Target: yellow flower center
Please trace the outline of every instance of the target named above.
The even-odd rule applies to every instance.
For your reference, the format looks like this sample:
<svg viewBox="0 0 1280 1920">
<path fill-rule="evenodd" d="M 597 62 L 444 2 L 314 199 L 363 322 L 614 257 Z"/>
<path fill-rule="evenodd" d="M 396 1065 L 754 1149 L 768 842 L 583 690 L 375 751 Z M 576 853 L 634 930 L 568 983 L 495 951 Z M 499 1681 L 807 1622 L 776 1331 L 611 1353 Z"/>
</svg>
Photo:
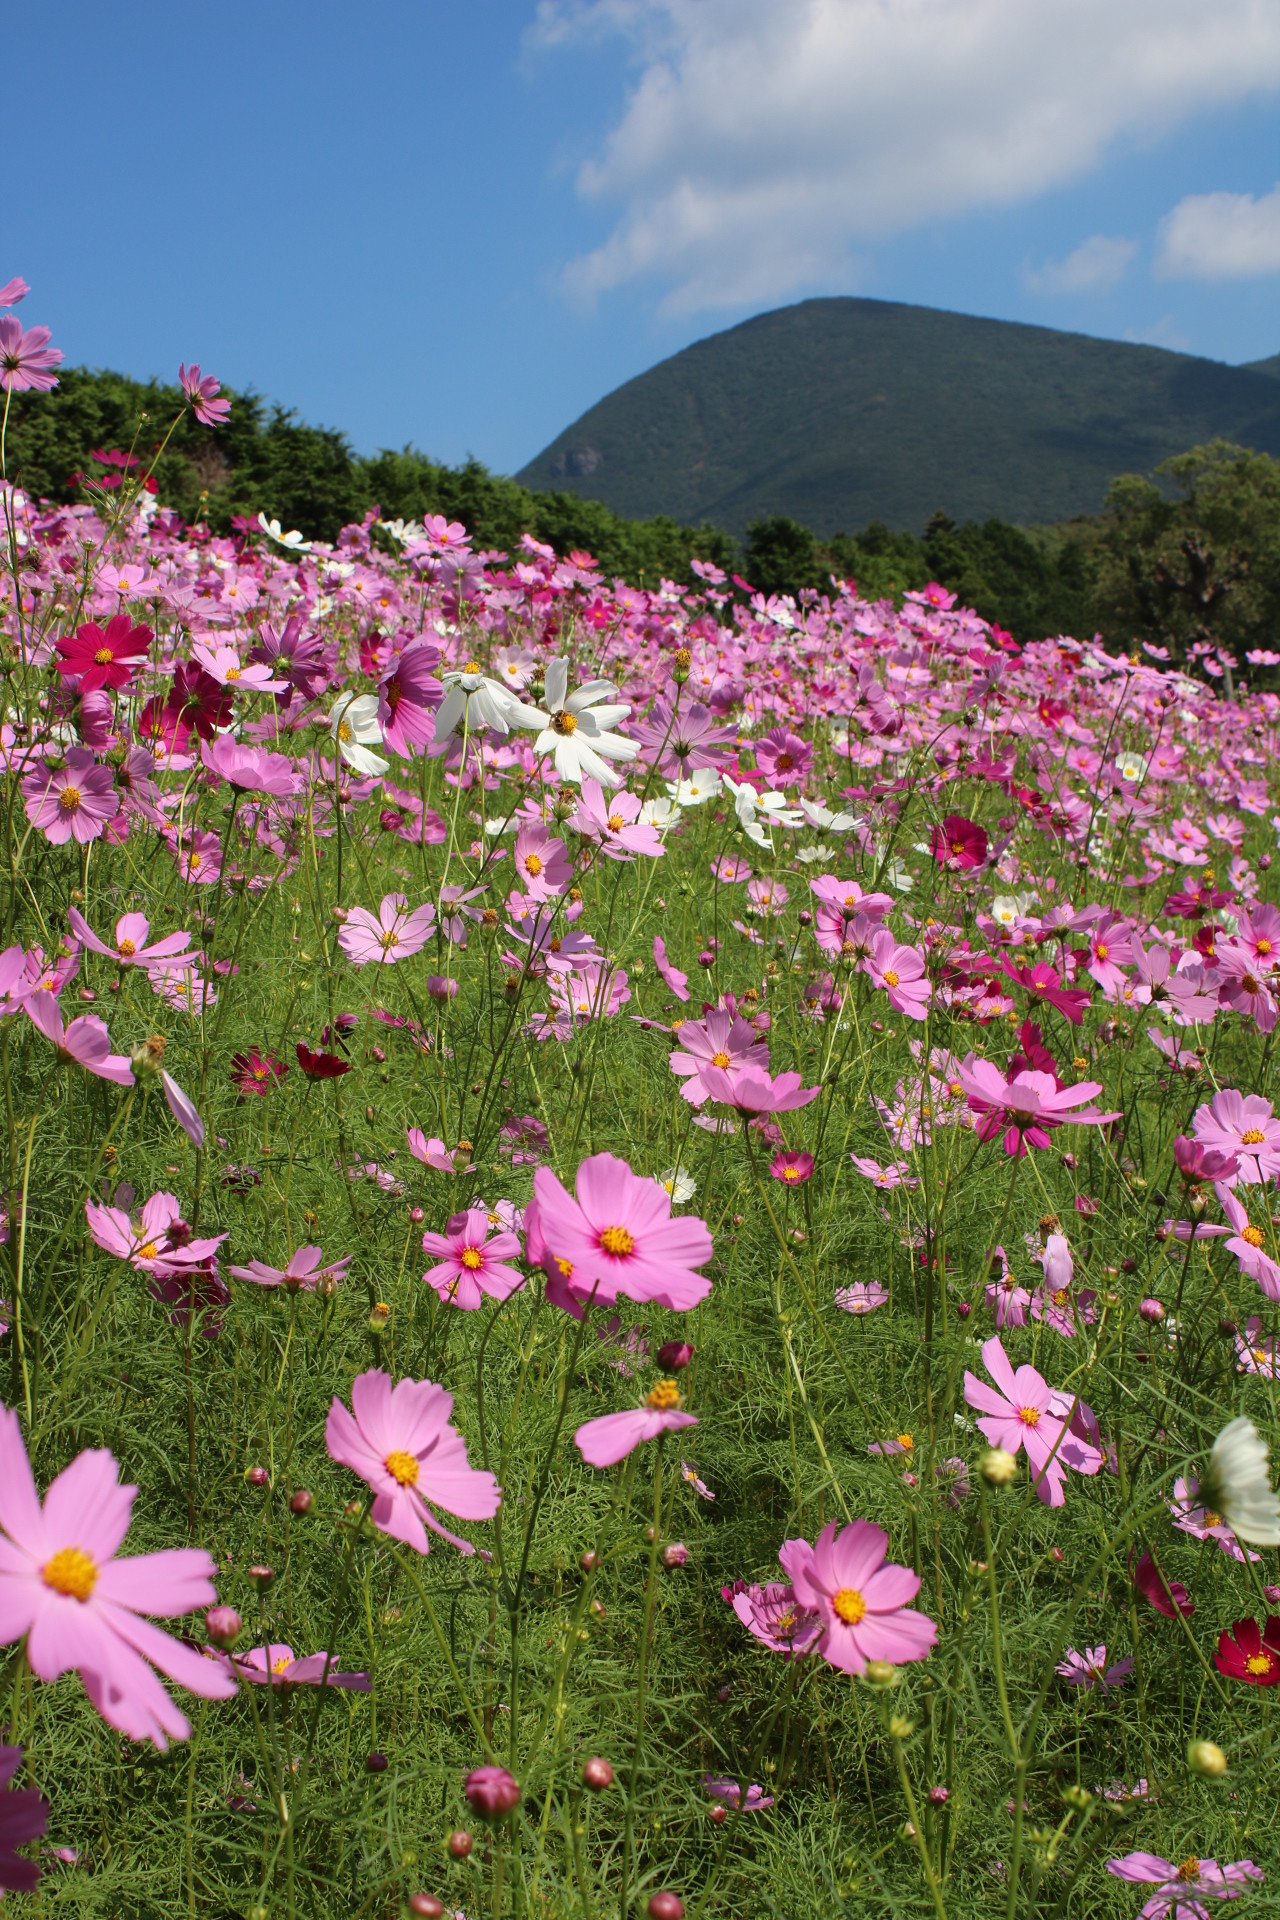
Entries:
<svg viewBox="0 0 1280 1920">
<path fill-rule="evenodd" d="M 1273 1664 L 1273 1655 L 1263 1652 L 1247 1657 L 1245 1663 L 1246 1671 L 1254 1675 L 1265 1675 L 1271 1671 Z"/>
<path fill-rule="evenodd" d="M 464 1248 L 460 1256 L 460 1264 L 470 1271 L 479 1271 L 483 1266 L 484 1262 L 482 1252 L 474 1247 L 469 1246 Z"/>
<path fill-rule="evenodd" d="M 553 1262 L 564 1279 L 568 1280 L 572 1276 L 573 1267 L 571 1262 L 559 1256 L 553 1256 Z"/>
<path fill-rule="evenodd" d="M 796 1614 L 794 1609 L 789 1609 L 778 1617 L 775 1623 L 775 1631 L 781 1635 L 789 1635 L 793 1630 L 796 1623 Z"/>
<path fill-rule="evenodd" d="M 57 1593 L 84 1603 L 88 1601 L 94 1589 L 99 1572 L 92 1558 L 78 1547 L 64 1547 L 55 1552 L 41 1570 L 42 1578 L 46 1586 Z"/>
<path fill-rule="evenodd" d="M 110 647 L 105 646 L 98 649 L 94 655 L 94 663 L 101 666 L 112 664 L 115 656 Z"/>
<path fill-rule="evenodd" d="M 884 979 L 887 986 L 892 987 L 896 987 L 899 983 L 899 974 L 894 970 L 890 969 L 885 972 Z"/>
<path fill-rule="evenodd" d="M 1100 943 L 1096 949 L 1096 958 L 1100 961 L 1107 961 L 1109 950 L 1105 943 Z"/>
<path fill-rule="evenodd" d="M 798 1181 L 800 1177 L 800 1173 L 798 1168 L 794 1166 L 788 1166 L 783 1171 L 782 1179 L 787 1183 L 792 1183 Z"/>
<path fill-rule="evenodd" d="M 1203 1525 L 1211 1529 L 1222 1525 L 1222 1516 L 1217 1511 L 1206 1508 L 1204 1512 Z"/>
<path fill-rule="evenodd" d="M 614 1256 L 628 1256 L 634 1251 L 635 1243 L 631 1233 L 625 1226 L 608 1226 L 600 1235 L 601 1249 Z"/>
<path fill-rule="evenodd" d="M 157 1257 L 159 1250 L 157 1243 L 153 1241 L 149 1241 L 138 1249 L 135 1257 L 146 1260 L 151 1260 Z"/>
<path fill-rule="evenodd" d="M 1194 1856 L 1188 1856 L 1179 1864 L 1178 1877 L 1182 1882 L 1189 1882 L 1198 1878 L 1200 1873 L 1200 1860 Z"/>
<path fill-rule="evenodd" d="M 1267 939 L 1263 938 L 1256 941 L 1256 952 L 1259 957 L 1263 957 L 1270 954 L 1272 947 L 1272 943 Z"/>
<path fill-rule="evenodd" d="M 525 862 L 526 872 L 535 877 L 543 871 L 543 863 L 539 855 L 532 852 L 526 855 Z"/>
<path fill-rule="evenodd" d="M 681 1397 L 677 1383 L 674 1379 L 665 1378 L 657 1382 L 646 1398 L 646 1406 L 654 1410 L 667 1411 L 680 1407 Z"/>
<path fill-rule="evenodd" d="M 622 830 L 626 824 L 625 819 L 620 815 L 616 814 L 612 814 L 608 816 L 607 825 L 609 831 L 616 834 Z"/>
<path fill-rule="evenodd" d="M 1249 1225 L 1242 1230 L 1241 1236 L 1251 1247 L 1260 1248 L 1263 1243 L 1263 1235 L 1257 1227 Z"/>
<path fill-rule="evenodd" d="M 557 733 L 563 736 L 571 736 L 577 729 L 578 724 L 577 717 L 571 712 L 566 709 L 555 713 L 551 719 L 552 728 Z"/>
<path fill-rule="evenodd" d="M 242 670 L 238 667 L 229 667 L 225 669 L 225 678 L 229 681 L 237 681 L 242 675 Z"/>
<path fill-rule="evenodd" d="M 851 1626 L 857 1625 L 865 1616 L 867 1608 L 865 1599 L 859 1591 L 851 1588 L 842 1588 L 835 1593 L 832 1599 L 833 1609 L 841 1621 Z"/>
<path fill-rule="evenodd" d="M 197 851 L 191 854 L 189 861 L 189 870 L 193 873 L 199 870 L 203 862 L 203 857 L 201 853 Z"/>
<path fill-rule="evenodd" d="M 722 1051 L 718 1051 L 712 1057 L 711 1063 L 715 1068 L 726 1069 L 731 1065 L 731 1059 L 730 1055 Z"/>
<path fill-rule="evenodd" d="M 466 662 L 461 670 L 463 674 L 483 674 L 483 669 L 482 664 L 473 658 Z"/>
<path fill-rule="evenodd" d="M 390 1452 L 385 1458 L 384 1464 L 387 1470 L 401 1487 L 410 1487 L 416 1485 L 420 1471 L 420 1463 L 416 1456 L 398 1449 Z"/>
<path fill-rule="evenodd" d="M 291 1659 L 284 1655 L 279 1655 L 271 1663 L 271 1673 L 276 1674 L 282 1674 L 292 1663 Z"/>
<path fill-rule="evenodd" d="M 126 958 L 131 957 L 136 951 L 136 944 L 131 939 L 125 938 L 120 942 L 119 951 L 120 955 Z"/>
<path fill-rule="evenodd" d="M 912 1433 L 908 1432 L 901 1432 L 896 1437 L 899 1445 L 903 1451 L 911 1452 L 914 1447 L 914 1441 Z"/>
<path fill-rule="evenodd" d="M 1264 1131 L 1255 1127 L 1250 1127 L 1243 1132 L 1241 1139 L 1243 1145 L 1253 1145 L 1263 1143 L 1265 1139 Z"/>
<path fill-rule="evenodd" d="M 81 789 L 67 784 L 61 791 L 58 804 L 61 811 L 68 814 L 73 813 L 80 808 L 82 801 Z"/>
<path fill-rule="evenodd" d="M 1037 1427 L 1041 1416 L 1040 1410 L 1034 1407 L 1024 1406 L 1016 1410 L 1018 1418 L 1023 1425 L 1033 1429 Z"/>
<path fill-rule="evenodd" d="M 395 929 L 391 929 L 381 936 L 380 944 L 385 951 L 389 951 L 397 945 L 399 936 Z"/>
</svg>

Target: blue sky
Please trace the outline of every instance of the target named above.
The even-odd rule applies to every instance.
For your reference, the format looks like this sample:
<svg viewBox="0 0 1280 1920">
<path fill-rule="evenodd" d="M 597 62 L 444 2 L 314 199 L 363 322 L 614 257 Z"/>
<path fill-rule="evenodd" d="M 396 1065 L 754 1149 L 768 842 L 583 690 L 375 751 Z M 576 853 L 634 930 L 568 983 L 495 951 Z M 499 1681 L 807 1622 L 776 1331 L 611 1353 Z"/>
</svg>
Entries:
<svg viewBox="0 0 1280 1920">
<path fill-rule="evenodd" d="M 181 358 L 346 432 L 361 451 L 409 442 L 449 462 L 470 454 L 513 472 L 603 393 L 686 344 L 754 313 L 814 294 L 854 292 L 1166 345 L 1236 363 L 1280 352 L 1280 6 L 1264 0 L 864 0 L 381 0 L 361 8 L 315 0 L 191 7 L 122 0 L 111 8 L 55 1 L 6 22 L 8 169 L 0 279 L 21 272 L 33 286 L 19 316 L 50 325 L 70 361 L 172 378 Z"/>
</svg>

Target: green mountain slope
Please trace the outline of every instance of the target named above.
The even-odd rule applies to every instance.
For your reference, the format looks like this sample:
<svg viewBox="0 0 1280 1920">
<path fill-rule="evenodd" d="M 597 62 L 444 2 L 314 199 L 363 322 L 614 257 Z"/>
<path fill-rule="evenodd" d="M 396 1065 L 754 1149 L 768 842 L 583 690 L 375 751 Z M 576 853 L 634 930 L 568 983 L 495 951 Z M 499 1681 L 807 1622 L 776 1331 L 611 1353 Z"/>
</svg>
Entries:
<svg viewBox="0 0 1280 1920">
<path fill-rule="evenodd" d="M 938 508 L 957 519 L 1046 524 L 1098 510 L 1116 473 L 1149 471 L 1164 458 L 1214 437 L 1280 455 L 1280 360 L 1240 369 L 1174 352 L 912 306 L 854 298 L 817 299 L 765 314 L 691 346 L 606 396 L 539 454 L 517 477 L 528 487 L 572 489 L 629 516 L 713 522 L 737 533 L 762 516 L 788 515 L 823 535 L 881 520 L 893 528 L 921 529 Z"/>
</svg>

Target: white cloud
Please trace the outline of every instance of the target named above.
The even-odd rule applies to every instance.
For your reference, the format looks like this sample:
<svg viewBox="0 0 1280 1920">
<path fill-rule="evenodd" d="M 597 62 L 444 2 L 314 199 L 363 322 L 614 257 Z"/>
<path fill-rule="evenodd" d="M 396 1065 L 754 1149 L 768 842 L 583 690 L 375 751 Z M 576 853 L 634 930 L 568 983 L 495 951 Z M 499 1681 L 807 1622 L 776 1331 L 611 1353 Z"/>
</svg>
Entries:
<svg viewBox="0 0 1280 1920">
<path fill-rule="evenodd" d="M 1186 351 L 1191 347 L 1192 341 L 1181 329 L 1173 316 L 1168 314 L 1145 326 L 1127 329 L 1123 336 L 1126 341 L 1162 347 L 1174 351 Z"/>
<path fill-rule="evenodd" d="M 1220 192 L 1185 197 L 1161 223 L 1157 272 L 1164 277 L 1215 280 L 1280 274 L 1280 182 L 1270 193 L 1255 200 L 1252 195 Z"/>
<path fill-rule="evenodd" d="M 1108 290 L 1118 284 L 1136 251 L 1136 243 L 1125 238 L 1098 234 L 1090 237 L 1062 260 L 1047 262 L 1039 268 L 1026 270 L 1023 281 L 1031 292 L 1052 294 L 1073 294 Z"/>
<path fill-rule="evenodd" d="M 549 48 L 576 36 L 624 35 L 632 44 L 639 71 L 627 102 L 597 157 L 579 170 L 582 196 L 621 211 L 602 245 L 570 264 L 569 289 L 586 300 L 637 278 L 666 283 L 668 309 L 691 310 L 777 299 L 804 287 L 852 281 L 858 247 L 938 218 L 1023 202 L 1087 173 L 1122 139 L 1156 139 L 1189 117 L 1280 87 L 1280 7 L 1270 0 L 986 0 L 541 0 L 529 44 Z"/>
</svg>

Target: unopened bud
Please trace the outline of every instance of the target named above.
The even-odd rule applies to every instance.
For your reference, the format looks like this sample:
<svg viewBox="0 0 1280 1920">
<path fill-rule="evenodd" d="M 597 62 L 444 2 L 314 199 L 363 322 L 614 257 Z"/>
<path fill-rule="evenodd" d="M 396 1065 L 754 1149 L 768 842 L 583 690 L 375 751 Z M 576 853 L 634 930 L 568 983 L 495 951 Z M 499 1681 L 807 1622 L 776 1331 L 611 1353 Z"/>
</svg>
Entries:
<svg viewBox="0 0 1280 1920">
<path fill-rule="evenodd" d="M 205 1623 L 207 1636 L 211 1643 L 222 1648 L 227 1648 L 234 1644 L 242 1629 L 242 1619 L 238 1612 L 231 1606 L 215 1606 L 207 1611 Z"/>
<path fill-rule="evenodd" d="M 1163 1321 L 1166 1316 L 1166 1310 L 1162 1302 L 1154 1297 L 1147 1297 L 1142 1302 L 1139 1309 L 1140 1316 L 1144 1322 L 1155 1325 Z"/>
<path fill-rule="evenodd" d="M 447 1845 L 450 1853 L 454 1859 L 464 1860 L 471 1854 L 473 1846 L 473 1839 L 471 1834 L 465 1830 L 454 1830 L 449 1835 Z"/>
<path fill-rule="evenodd" d="M 614 1773 L 612 1766 L 607 1760 L 599 1757 L 591 1757 L 584 1762 L 582 1770 L 583 1784 L 593 1792 L 600 1792 L 606 1789 L 613 1783 Z"/>
<path fill-rule="evenodd" d="M 289 1507 L 291 1513 L 296 1516 L 305 1516 L 310 1510 L 313 1504 L 313 1495 L 305 1488 L 299 1488 L 290 1496 Z"/>
<path fill-rule="evenodd" d="M 269 1474 L 267 1469 L 259 1464 L 246 1469 L 243 1477 L 248 1485 L 260 1489 L 269 1485 Z"/>
<path fill-rule="evenodd" d="M 886 1690 L 898 1685 L 899 1675 L 897 1666 L 892 1662 L 881 1660 L 874 1660 L 867 1663 L 863 1677 L 865 1684 L 873 1689 Z"/>
<path fill-rule="evenodd" d="M 445 1905 L 437 1898 L 424 1892 L 415 1892 L 408 1897 L 407 1904 L 409 1912 L 417 1920 L 442 1920 L 446 1913 Z"/>
<path fill-rule="evenodd" d="M 688 1343 L 681 1341 L 671 1341 L 663 1344 L 656 1353 L 656 1363 L 666 1372 L 677 1371 L 687 1367 L 691 1363 L 693 1356 L 693 1349 Z"/>
<path fill-rule="evenodd" d="M 664 1567 L 671 1569 L 677 1569 L 686 1565 L 689 1555 L 687 1546 L 679 1542 L 671 1542 L 663 1549 L 662 1558 Z"/>
<path fill-rule="evenodd" d="M 1009 1485 L 1017 1475 L 1017 1461 L 1015 1456 L 1003 1448 L 993 1448 L 984 1452 L 978 1461 L 979 1470 L 984 1480 L 993 1487 L 1003 1487 Z"/>
<path fill-rule="evenodd" d="M 889 1731 L 892 1738 L 896 1741 L 904 1741 L 910 1738 L 915 1729 L 915 1723 L 907 1717 L 899 1715 L 895 1715 L 890 1718 L 889 1725 Z"/>
<path fill-rule="evenodd" d="M 1186 1755 L 1188 1767 L 1193 1771 L 1211 1777 L 1221 1777 L 1227 1770 L 1227 1757 L 1221 1747 L 1211 1741 L 1198 1740 L 1189 1742 Z"/>
<path fill-rule="evenodd" d="M 248 1570 L 248 1579 L 259 1593 L 265 1593 L 274 1583 L 275 1577 L 274 1570 L 269 1566 L 261 1564 L 251 1566 Z"/>
</svg>

